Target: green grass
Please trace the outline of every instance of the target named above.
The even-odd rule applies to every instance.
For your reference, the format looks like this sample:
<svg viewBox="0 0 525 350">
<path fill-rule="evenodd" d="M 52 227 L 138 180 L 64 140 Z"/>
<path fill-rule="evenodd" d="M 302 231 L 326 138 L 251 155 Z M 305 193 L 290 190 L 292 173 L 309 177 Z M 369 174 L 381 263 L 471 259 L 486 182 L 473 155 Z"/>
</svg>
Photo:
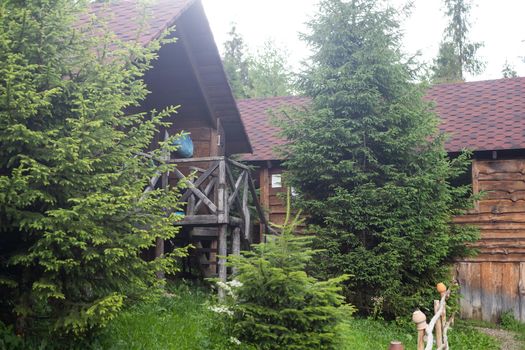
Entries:
<svg viewBox="0 0 525 350">
<path fill-rule="evenodd" d="M 525 342 L 525 324 L 520 322 L 515 319 L 512 312 L 506 312 L 508 313 L 503 313 L 501 316 L 501 327 L 504 329 L 514 332 L 516 335 L 516 339 L 517 339 L 522 342 Z"/>
<path fill-rule="evenodd" d="M 390 341 L 395 340 L 401 341 L 405 346 L 405 350 L 416 350 L 417 334 L 414 326 L 414 330 L 402 327 L 394 323 L 389 323 L 382 321 L 356 318 L 340 325 L 341 343 L 341 350 L 370 350 L 387 349 Z M 500 348 L 496 341 L 489 336 L 480 333 L 474 329 L 467 323 L 462 322 L 458 324 L 449 331 L 449 343 L 451 348 L 455 350 L 499 350 Z"/>
<path fill-rule="evenodd" d="M 163 298 L 159 301 L 138 305 L 124 312 L 111 322 L 109 326 L 98 335 L 91 349 L 102 350 L 139 350 L 143 349 L 154 350 L 220 350 L 247 349 L 242 346 L 237 346 L 232 343 L 225 323 L 219 315 L 208 309 L 210 302 L 210 295 L 206 290 L 180 285 L 170 289 L 171 296 Z M 354 318 L 338 326 L 338 336 L 340 336 L 340 350 L 375 350 L 386 349 L 391 340 L 403 341 L 406 350 L 416 350 L 416 331 L 411 323 L 404 326 L 377 320 Z M 475 330 L 469 323 L 460 322 L 449 331 L 450 346 L 455 350 L 499 350 L 499 346 L 494 339 Z"/>
<path fill-rule="evenodd" d="M 218 314 L 208 309 L 209 301 L 209 294 L 203 290 L 182 285 L 168 289 L 171 295 L 152 303 L 142 304 L 125 311 L 109 324 L 96 338 L 93 349 L 116 350 L 137 350 L 142 349 L 157 350 L 198 350 L 207 349 L 214 350 L 239 349 L 230 340 L 224 325 Z"/>
</svg>

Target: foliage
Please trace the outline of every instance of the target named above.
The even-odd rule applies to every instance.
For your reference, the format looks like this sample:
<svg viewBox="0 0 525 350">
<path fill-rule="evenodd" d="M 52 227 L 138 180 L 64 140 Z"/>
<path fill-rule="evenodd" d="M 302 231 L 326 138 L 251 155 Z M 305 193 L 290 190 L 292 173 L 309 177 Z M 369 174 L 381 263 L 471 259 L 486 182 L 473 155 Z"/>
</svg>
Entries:
<svg viewBox="0 0 525 350">
<path fill-rule="evenodd" d="M 232 27 L 229 33 L 229 39 L 224 44 L 224 53 L 222 58 L 223 66 L 235 98 L 240 99 L 249 97 L 248 91 L 250 87 L 249 73 L 248 75 L 249 60 L 245 51 L 244 38 L 237 32 L 236 25 L 232 23 Z"/>
<path fill-rule="evenodd" d="M 297 218 L 282 226 L 282 235 L 275 237 L 268 237 L 268 242 L 254 245 L 252 251 L 243 253 L 243 256 L 231 258 L 231 264 L 236 270 L 234 276 L 237 287 L 233 289 L 234 300 L 231 307 L 234 320 L 234 335 L 243 343 L 252 344 L 259 349 L 334 349 L 337 336 L 335 328 L 344 313 L 351 314 L 352 308 L 343 304 L 340 285 L 347 277 L 343 275 L 326 281 L 320 281 L 306 274 L 304 270 L 314 253 L 310 247 L 310 237 L 293 235 L 299 222 Z"/>
<path fill-rule="evenodd" d="M 369 319 L 357 318 L 352 319 L 340 324 L 339 329 L 341 336 L 341 345 L 339 349 L 344 350 L 367 350 L 386 349 L 389 343 L 393 340 L 401 341 L 404 345 L 406 350 L 416 350 L 417 338 L 417 332 L 412 322 L 406 326 L 401 326 L 393 322 L 388 322 Z M 452 349 L 459 350 L 469 350 L 473 349 L 494 350 L 500 349 L 495 339 L 478 331 L 467 323 L 463 322 L 452 327 L 449 332 L 449 342 Z"/>
<path fill-rule="evenodd" d="M 293 93 L 292 84 L 292 77 L 287 62 L 286 52 L 278 48 L 275 43 L 271 41 L 264 42 L 263 48 L 257 51 L 255 55 L 251 57 L 248 73 L 251 86 L 248 94 L 250 98 L 281 96 L 287 96 Z"/>
<path fill-rule="evenodd" d="M 152 175 L 169 169 L 167 165 L 153 163 L 135 154 L 148 148 L 157 130 L 164 125 L 163 118 L 176 112 L 175 108 L 149 113 L 134 112 L 148 92 L 141 78 L 154 58 L 163 38 L 146 47 L 137 42 L 121 42 L 97 19 L 81 28 L 75 24 L 87 3 L 62 0 L 31 1 L 21 2 L 8 0 L 0 3 L 0 100 L 0 285 L 0 319 L 7 324 L 16 324 L 16 333 L 27 336 L 52 335 L 55 343 L 89 333 L 111 321 L 128 301 L 146 298 L 162 284 L 155 276 L 155 271 L 174 268 L 174 262 L 169 256 L 147 262 L 140 257 L 141 253 L 153 246 L 156 238 L 168 239 L 177 233 L 173 225 L 176 215 L 166 215 L 165 208 L 177 208 L 177 194 L 168 195 L 158 189 L 143 196 L 143 191 Z M 183 253 L 177 250 L 172 257 Z"/>
<path fill-rule="evenodd" d="M 269 40 L 265 42 L 263 47 L 257 51 L 255 55 L 249 54 L 246 50 L 242 36 L 237 33 L 235 24 L 229 33 L 230 38 L 224 44 L 223 64 L 230 84 L 235 97 L 239 99 L 246 98 L 254 98 L 290 95 L 293 91 L 292 84 L 292 77 L 288 66 L 286 52 L 277 47 L 275 43 Z"/>
<path fill-rule="evenodd" d="M 477 58 L 477 51 L 484 45 L 480 42 L 470 42 L 468 38 L 470 27 L 470 23 L 468 18 L 471 8 L 470 0 L 444 0 L 446 16 L 449 18 L 449 23 L 445 31 L 443 40 L 440 45 L 438 55 L 434 62 L 433 73 L 433 81 L 437 83 L 450 82 L 459 82 L 465 80 L 464 73 L 477 74 L 482 72 L 484 68 L 484 63 Z"/>
<path fill-rule="evenodd" d="M 502 74 L 503 78 L 513 78 L 518 76 L 518 75 L 514 67 L 506 60 L 502 69 Z"/>
<path fill-rule="evenodd" d="M 180 283 L 179 284 L 168 287 L 169 293 L 157 300 L 137 305 L 123 312 L 98 335 L 96 344 L 92 345 L 93 349 L 117 350 L 121 349 L 176 350 L 198 350 L 205 349 L 214 350 L 247 349 L 247 347 L 239 346 L 232 342 L 231 337 L 221 315 L 212 310 L 210 297 L 207 290 L 193 286 Z"/>
<path fill-rule="evenodd" d="M 443 145 L 444 137 L 437 132 L 438 119 L 432 111 L 432 106 L 423 99 L 424 89 L 414 83 L 399 49 L 401 39 L 396 11 L 391 8 L 382 8 L 379 1 L 367 0 L 325 0 L 320 3 L 320 12 L 310 24 L 310 33 L 304 36 L 314 53 L 301 81 L 302 89 L 313 99 L 307 112 L 288 113 L 288 118 L 281 121 L 283 134 L 289 141 L 284 151 L 286 156 L 287 180 L 297 191 L 297 205 L 306 211 L 311 231 L 316 233 L 315 247 L 320 249 L 310 267 L 322 279 L 344 274 L 352 275 L 345 290 L 348 300 L 363 312 L 381 311 L 387 317 L 410 315 L 415 307 L 427 308 L 435 282 L 448 280 L 450 262 L 454 257 L 468 253 L 464 243 L 475 239 L 477 233 L 470 228 L 451 225 L 451 217 L 470 205 L 469 185 L 454 187 L 450 182 L 465 172 L 468 162 L 468 153 L 450 161 Z"/>
</svg>

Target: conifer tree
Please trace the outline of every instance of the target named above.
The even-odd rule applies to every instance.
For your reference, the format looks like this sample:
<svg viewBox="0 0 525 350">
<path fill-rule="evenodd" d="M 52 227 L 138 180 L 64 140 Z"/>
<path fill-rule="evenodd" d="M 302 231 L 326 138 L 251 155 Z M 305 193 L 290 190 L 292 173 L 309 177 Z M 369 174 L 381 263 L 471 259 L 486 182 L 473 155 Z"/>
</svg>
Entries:
<svg viewBox="0 0 525 350">
<path fill-rule="evenodd" d="M 288 194 L 288 208 L 285 223 L 279 227 L 281 235 L 268 237 L 268 242 L 254 245 L 251 251 L 244 252 L 241 257 L 230 257 L 231 264 L 237 271 L 229 285 L 233 287 L 234 334 L 243 343 L 253 345 L 262 350 L 293 349 L 297 350 L 322 349 L 336 349 L 338 342 L 336 327 L 344 317 L 349 317 L 353 311 L 353 307 L 344 304 L 340 284 L 348 277 L 344 275 L 324 281 L 319 281 L 305 272 L 306 265 L 311 261 L 314 252 L 311 248 L 311 237 L 296 235 L 297 228 L 300 223 L 299 215 L 290 221 L 290 194 Z"/>
<path fill-rule="evenodd" d="M 248 95 L 252 98 L 280 96 L 287 96 L 293 93 L 292 80 L 292 75 L 288 66 L 286 55 L 285 51 L 277 47 L 274 41 L 269 40 L 264 43 L 263 47 L 252 56 L 249 65 L 248 74 L 251 85 Z"/>
<path fill-rule="evenodd" d="M 297 205 L 305 210 L 312 231 L 316 236 L 316 247 L 321 249 L 310 266 L 321 279 L 344 274 L 352 275 L 345 291 L 349 301 L 365 312 L 380 310 L 388 317 L 407 316 L 417 307 L 426 307 L 425 290 L 432 290 L 433 284 L 445 278 L 452 258 L 466 253 L 465 242 L 474 239 L 476 233 L 469 229 L 451 226 L 451 217 L 469 205 L 469 186 L 454 187 L 451 181 L 465 171 L 468 157 L 464 154 L 453 160 L 449 159 L 443 145 L 444 139 L 437 131 L 438 120 L 430 104 L 423 99 L 424 91 L 414 80 L 400 49 L 401 39 L 396 10 L 382 7 L 380 0 L 325 0 L 320 2 L 319 13 L 309 25 L 310 32 L 304 37 L 314 52 L 310 63 L 301 80 L 301 86 L 312 101 L 306 112 L 287 113 L 289 118 L 282 121 L 283 134 L 289 141 L 284 150 L 286 156 L 287 180 L 297 191 Z"/>
<path fill-rule="evenodd" d="M 282 96 L 286 96 L 292 94 L 293 90 L 292 75 L 287 60 L 285 51 L 276 46 L 274 42 L 270 40 L 266 41 L 261 49 L 254 54 L 249 53 L 246 48 L 243 37 L 238 33 L 235 25 L 233 25 L 229 33 L 229 38 L 224 44 L 224 52 L 222 60 L 226 74 L 234 95 L 237 99 Z"/>
<path fill-rule="evenodd" d="M 156 238 L 170 238 L 175 234 L 174 215 L 167 215 L 165 208 L 177 208 L 177 197 L 154 190 L 143 196 L 144 187 L 155 173 L 169 169 L 166 165 L 155 164 L 135 154 L 149 147 L 155 133 L 164 123 L 163 118 L 175 112 L 174 107 L 158 113 L 133 113 L 148 92 L 141 78 L 155 57 L 159 41 L 145 48 L 139 43 L 121 43 L 107 30 L 101 35 L 102 22 L 80 28 L 76 23 L 88 2 L 73 2 L 68 0 L 18 1 L 7 0 L 0 2 L 0 143 L 0 321 L 15 325 L 20 335 L 36 335 L 39 328 L 56 335 L 83 334 L 108 322 L 122 307 L 125 302 L 147 297 L 161 284 L 154 273 L 173 263 L 170 259 L 162 258 L 147 262 L 139 255 L 154 244 Z"/>
<path fill-rule="evenodd" d="M 249 75 L 248 71 L 249 67 L 249 59 L 246 50 L 243 37 L 237 32 L 236 24 L 233 24 L 229 33 L 228 32 L 229 38 L 224 44 L 224 53 L 222 59 L 223 65 L 234 96 L 239 99 L 245 98 L 249 98 L 249 91 L 251 87 Z"/>
<path fill-rule="evenodd" d="M 444 38 L 440 45 L 438 55 L 434 62 L 433 73 L 433 81 L 437 83 L 450 82 L 459 82 L 465 80 L 465 73 L 478 74 L 482 72 L 484 68 L 484 64 L 477 56 L 477 51 L 484 45 L 480 42 L 470 42 L 468 37 L 470 30 L 470 26 L 469 15 L 471 8 L 470 0 L 444 0 L 445 8 L 445 13 L 449 20 L 449 24 L 445 30 Z"/>
</svg>

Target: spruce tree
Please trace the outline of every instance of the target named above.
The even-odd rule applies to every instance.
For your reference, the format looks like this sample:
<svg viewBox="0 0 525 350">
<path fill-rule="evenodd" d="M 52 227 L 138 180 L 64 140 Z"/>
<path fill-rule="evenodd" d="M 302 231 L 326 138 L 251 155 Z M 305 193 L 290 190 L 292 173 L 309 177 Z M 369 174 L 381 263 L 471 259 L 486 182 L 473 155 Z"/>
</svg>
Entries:
<svg viewBox="0 0 525 350">
<path fill-rule="evenodd" d="M 316 248 L 321 249 L 310 266 L 319 278 L 326 278 L 344 274 L 352 275 L 345 291 L 349 301 L 366 313 L 379 310 L 389 317 L 410 315 L 414 307 L 426 307 L 425 291 L 448 275 L 449 263 L 457 256 L 467 253 L 464 244 L 477 236 L 472 230 L 451 225 L 452 216 L 462 212 L 469 204 L 469 186 L 453 186 L 451 182 L 466 170 L 468 155 L 464 154 L 453 160 L 449 159 L 444 148 L 444 137 L 437 132 L 438 119 L 432 111 L 432 105 L 423 99 L 424 89 L 416 83 L 400 49 L 401 39 L 397 12 L 374 0 L 323 0 L 316 18 L 309 23 L 310 32 L 303 36 L 314 52 L 300 83 L 306 94 L 312 98 L 307 112 L 286 113 L 290 117 L 282 121 L 283 134 L 290 142 L 285 146 L 287 179 L 297 192 L 297 204 L 304 209 L 312 230 L 316 235 Z"/>
<path fill-rule="evenodd" d="M 82 334 L 103 325 L 116 315 L 125 302 L 147 297 L 162 284 L 154 274 L 174 262 L 166 258 L 147 262 L 139 255 L 154 244 L 156 238 L 170 238 L 175 234 L 174 215 L 167 215 L 165 208 L 177 208 L 177 196 L 154 190 L 143 196 L 143 191 L 150 178 L 159 171 L 167 171 L 168 167 L 136 155 L 149 147 L 156 132 L 164 123 L 163 118 L 175 112 L 174 107 L 158 113 L 134 113 L 148 92 L 142 78 L 155 56 L 159 41 L 145 47 L 140 43 L 118 41 L 100 21 L 80 28 L 76 23 L 89 2 L 73 2 L 68 0 L 22 1 L 7 0 L 0 2 L 0 143 L 0 321 L 15 325 L 20 335 L 37 335 L 39 330 L 57 335 Z M 99 28 L 106 28 L 103 36 Z"/>
<path fill-rule="evenodd" d="M 341 283 L 349 277 L 343 275 L 324 281 L 320 281 L 305 272 L 306 265 L 311 261 L 314 252 L 311 248 L 312 237 L 296 235 L 298 225 L 302 222 L 297 217 L 290 221 L 290 195 L 288 194 L 288 213 L 284 225 L 279 226 L 280 236 L 268 236 L 268 242 L 254 245 L 251 251 L 244 252 L 241 257 L 230 257 L 231 264 L 237 271 L 233 276 L 234 280 L 228 284 L 233 287 L 234 300 L 232 307 L 234 322 L 233 334 L 243 343 L 253 345 L 262 350 L 292 349 L 296 350 L 321 349 L 336 349 L 338 342 L 336 327 L 343 319 L 348 319 L 354 309 L 349 305 L 344 304 L 341 293 Z"/>
<path fill-rule="evenodd" d="M 292 75 L 288 65 L 286 52 L 281 49 L 272 41 L 268 40 L 256 54 L 251 57 L 248 69 L 248 74 L 251 86 L 248 90 L 248 94 L 250 98 L 281 96 L 287 96 L 293 93 Z"/>
<path fill-rule="evenodd" d="M 293 88 L 292 77 L 286 56 L 286 52 L 278 47 L 273 41 L 268 40 L 264 43 L 263 47 L 254 54 L 249 53 L 246 49 L 243 37 L 238 33 L 235 25 L 233 24 L 229 34 L 229 38 L 224 44 L 224 52 L 222 60 L 226 74 L 234 95 L 238 99 L 267 97 L 278 96 L 287 96 L 293 93 Z"/>
<path fill-rule="evenodd" d="M 248 71 L 249 67 L 249 59 L 246 50 L 243 37 L 237 32 L 236 24 L 232 24 L 231 30 L 228 34 L 229 38 L 224 44 L 224 53 L 222 58 L 223 66 L 235 98 L 241 99 L 249 97 L 249 92 L 251 85 Z"/>
<path fill-rule="evenodd" d="M 437 83 L 452 82 L 460 82 L 465 80 L 465 73 L 478 74 L 482 72 L 484 68 L 484 63 L 477 56 L 477 51 L 484 45 L 480 42 L 470 42 L 468 37 L 470 30 L 469 14 L 471 9 L 470 0 L 444 0 L 445 8 L 445 13 L 449 20 L 449 23 L 445 30 L 444 39 L 440 45 L 438 55 L 434 62 L 433 71 L 433 81 Z"/>
</svg>

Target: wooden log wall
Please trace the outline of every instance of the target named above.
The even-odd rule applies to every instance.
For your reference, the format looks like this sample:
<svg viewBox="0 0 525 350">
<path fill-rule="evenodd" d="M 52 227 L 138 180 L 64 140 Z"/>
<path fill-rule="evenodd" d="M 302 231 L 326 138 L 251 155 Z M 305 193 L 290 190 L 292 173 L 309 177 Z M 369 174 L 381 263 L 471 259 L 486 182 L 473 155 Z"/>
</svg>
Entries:
<svg viewBox="0 0 525 350">
<path fill-rule="evenodd" d="M 503 312 L 512 312 L 517 320 L 525 321 L 525 159 L 510 159 L 508 160 L 474 160 L 472 168 L 472 184 L 475 193 L 481 191 L 485 194 L 469 214 L 455 218 L 456 223 L 477 225 L 480 229 L 480 240 L 473 245 L 480 251 L 477 256 L 458 262 L 456 266 L 456 273 L 461 290 L 461 317 L 471 318 L 494 322 L 498 320 Z"/>
</svg>

